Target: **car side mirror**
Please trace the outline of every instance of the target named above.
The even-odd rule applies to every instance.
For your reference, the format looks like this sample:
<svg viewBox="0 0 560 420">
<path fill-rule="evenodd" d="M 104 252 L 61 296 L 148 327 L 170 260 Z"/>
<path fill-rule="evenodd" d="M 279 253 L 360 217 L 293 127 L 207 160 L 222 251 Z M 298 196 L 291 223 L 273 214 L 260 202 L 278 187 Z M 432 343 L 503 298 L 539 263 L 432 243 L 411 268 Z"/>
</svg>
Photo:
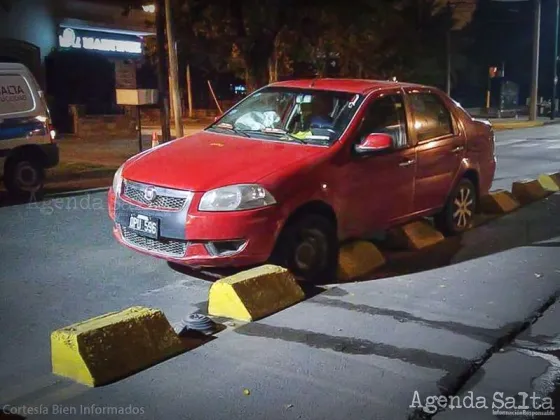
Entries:
<svg viewBox="0 0 560 420">
<path fill-rule="evenodd" d="M 364 140 L 355 147 L 356 152 L 360 154 L 367 154 L 374 153 L 391 149 L 393 146 L 393 141 L 391 136 L 387 134 L 379 133 L 372 133 L 367 135 Z"/>
</svg>

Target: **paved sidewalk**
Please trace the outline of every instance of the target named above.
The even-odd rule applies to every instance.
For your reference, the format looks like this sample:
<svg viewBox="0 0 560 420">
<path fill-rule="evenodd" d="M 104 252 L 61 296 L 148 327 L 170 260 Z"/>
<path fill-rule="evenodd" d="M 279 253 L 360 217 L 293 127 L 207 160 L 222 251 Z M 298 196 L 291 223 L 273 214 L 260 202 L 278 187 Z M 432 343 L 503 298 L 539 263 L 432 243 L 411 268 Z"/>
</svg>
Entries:
<svg viewBox="0 0 560 420">
<path fill-rule="evenodd" d="M 140 152 L 137 137 L 122 139 L 106 139 L 102 138 L 86 139 L 82 139 L 77 137 L 69 136 L 58 141 L 62 163 L 71 162 L 84 162 L 106 166 L 119 166 L 127 159 Z M 143 142 L 142 151 L 151 148 L 151 138 L 154 131 L 161 136 L 161 128 L 153 126 L 154 127 L 143 127 L 142 132 Z M 190 125 L 185 127 L 185 136 L 190 135 L 202 130 L 205 126 L 194 126 Z M 174 136 L 174 130 L 172 130 L 172 136 Z"/>
</svg>

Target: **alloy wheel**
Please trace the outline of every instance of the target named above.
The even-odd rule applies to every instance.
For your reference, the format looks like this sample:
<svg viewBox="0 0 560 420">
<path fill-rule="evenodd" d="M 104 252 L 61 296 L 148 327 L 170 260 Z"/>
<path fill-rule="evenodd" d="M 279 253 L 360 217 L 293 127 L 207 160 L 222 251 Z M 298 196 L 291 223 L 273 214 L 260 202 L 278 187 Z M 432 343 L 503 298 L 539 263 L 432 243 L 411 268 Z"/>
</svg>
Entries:
<svg viewBox="0 0 560 420">
<path fill-rule="evenodd" d="M 462 186 L 458 191 L 453 203 L 454 204 L 453 211 L 453 221 L 456 227 L 462 230 L 468 227 L 472 219 L 474 212 L 475 203 L 475 199 L 473 191 L 468 186 Z"/>
</svg>

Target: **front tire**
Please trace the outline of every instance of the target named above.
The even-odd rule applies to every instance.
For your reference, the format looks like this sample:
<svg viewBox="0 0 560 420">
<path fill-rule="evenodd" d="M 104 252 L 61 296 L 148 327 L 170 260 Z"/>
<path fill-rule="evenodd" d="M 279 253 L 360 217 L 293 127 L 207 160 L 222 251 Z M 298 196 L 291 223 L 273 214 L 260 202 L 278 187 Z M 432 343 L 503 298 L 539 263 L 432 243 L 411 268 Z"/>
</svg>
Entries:
<svg viewBox="0 0 560 420">
<path fill-rule="evenodd" d="M 31 198 L 41 195 L 43 190 L 45 177 L 45 171 L 43 165 L 35 159 L 20 156 L 11 158 L 6 164 L 4 178 L 4 184 L 9 193 L 16 197 Z"/>
<path fill-rule="evenodd" d="M 320 215 L 312 214 L 306 214 L 288 223 L 281 233 L 271 257 L 271 263 L 285 267 L 300 281 L 319 283 L 325 283 L 335 278 L 338 261 L 339 248 L 336 227 L 330 220 Z"/>
<path fill-rule="evenodd" d="M 435 224 L 438 229 L 448 236 L 459 234 L 469 229 L 472 225 L 477 205 L 477 192 L 473 183 L 468 179 L 464 177 L 454 189 L 450 195 L 445 206 L 440 213 L 435 216 Z"/>
</svg>

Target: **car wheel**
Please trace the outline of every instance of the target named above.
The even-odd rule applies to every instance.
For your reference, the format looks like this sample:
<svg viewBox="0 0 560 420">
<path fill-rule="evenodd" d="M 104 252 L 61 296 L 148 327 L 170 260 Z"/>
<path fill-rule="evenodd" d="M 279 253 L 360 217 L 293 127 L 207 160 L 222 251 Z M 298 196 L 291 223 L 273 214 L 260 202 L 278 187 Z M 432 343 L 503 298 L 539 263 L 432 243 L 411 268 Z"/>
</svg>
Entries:
<svg viewBox="0 0 560 420">
<path fill-rule="evenodd" d="M 41 195 L 43 189 L 45 177 L 45 171 L 43 166 L 35 159 L 22 157 L 16 157 L 9 160 L 6 164 L 4 178 L 4 183 L 8 192 L 15 196 L 19 197 L 32 198 Z"/>
<path fill-rule="evenodd" d="M 465 178 L 457 185 L 450 195 L 446 204 L 442 211 L 436 215 L 435 220 L 436 227 L 441 230 L 444 234 L 453 235 L 461 233 L 467 230 L 471 227 L 477 206 L 477 193 L 474 184 L 469 180 Z"/>
<path fill-rule="evenodd" d="M 336 228 L 330 220 L 320 215 L 309 214 L 298 218 L 291 222 L 284 228 L 279 237 L 271 258 L 271 263 L 282 266 L 290 270 L 298 280 L 316 283 L 323 283 L 334 279 L 338 263 L 338 255 L 339 249 Z"/>
</svg>

